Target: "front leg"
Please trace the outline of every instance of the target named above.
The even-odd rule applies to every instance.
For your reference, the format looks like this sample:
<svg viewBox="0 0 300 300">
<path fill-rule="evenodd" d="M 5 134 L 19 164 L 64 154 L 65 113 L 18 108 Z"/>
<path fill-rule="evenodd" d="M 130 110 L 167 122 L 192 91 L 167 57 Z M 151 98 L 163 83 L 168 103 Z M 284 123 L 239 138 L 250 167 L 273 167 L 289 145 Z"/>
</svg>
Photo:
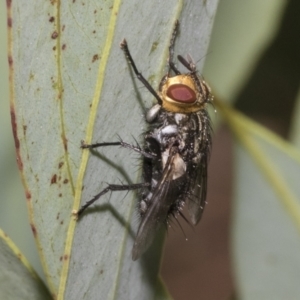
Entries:
<svg viewBox="0 0 300 300">
<path fill-rule="evenodd" d="M 112 192 L 117 191 L 126 191 L 135 190 L 150 186 L 150 183 L 140 183 L 136 184 L 122 185 L 108 184 L 108 186 L 99 193 L 92 198 L 92 199 L 88 201 L 83 205 L 81 207 L 78 211 L 75 211 L 72 213 L 78 217 L 83 213 L 86 208 L 87 208 L 100 198 L 100 197 L 104 195 L 110 191 Z"/>
<path fill-rule="evenodd" d="M 121 140 L 118 142 L 109 142 L 90 144 L 85 144 L 84 141 L 81 141 L 81 148 L 84 149 L 91 149 L 100 147 L 111 146 L 119 146 L 130 149 L 138 153 L 147 158 L 153 159 L 157 158 L 156 154 L 151 152 L 148 152 L 142 149 L 141 148 L 138 144 L 135 146 Z"/>
</svg>

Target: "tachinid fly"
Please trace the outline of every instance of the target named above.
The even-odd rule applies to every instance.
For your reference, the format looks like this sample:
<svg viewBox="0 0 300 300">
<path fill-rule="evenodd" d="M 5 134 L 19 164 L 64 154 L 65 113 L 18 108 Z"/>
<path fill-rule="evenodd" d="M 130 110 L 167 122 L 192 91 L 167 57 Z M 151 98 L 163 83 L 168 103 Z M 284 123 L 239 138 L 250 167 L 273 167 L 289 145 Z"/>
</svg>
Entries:
<svg viewBox="0 0 300 300">
<path fill-rule="evenodd" d="M 121 146 L 132 150 L 142 155 L 143 159 L 143 178 L 142 183 L 125 185 L 110 184 L 92 199 L 82 206 L 77 213 L 78 216 L 89 206 L 109 191 L 117 191 L 140 190 L 140 198 L 137 206 L 140 217 L 140 223 L 132 251 L 132 259 L 136 261 L 151 244 L 159 228 L 168 222 L 169 218 L 179 215 L 184 217 L 181 211 L 187 201 L 191 224 L 196 225 L 201 218 L 206 201 L 207 187 L 207 170 L 209 155 L 211 147 L 211 128 L 209 116 L 205 107 L 212 99 L 210 89 L 205 82 L 197 73 L 195 65 L 190 57 L 184 58 L 178 55 L 178 59 L 188 72 L 183 74 L 177 69 L 173 61 L 174 45 L 180 22 L 176 21 L 169 48 L 168 71 L 161 81 L 157 93 L 138 70 L 131 55 L 125 38 L 120 45 L 136 76 L 157 100 L 157 104 L 148 110 L 145 121 L 150 124 L 150 128 L 144 135 L 144 148 L 126 143 L 124 141 L 105 143 L 98 143 L 89 145 L 82 143 L 82 148 L 93 148 L 107 146 Z"/>
</svg>

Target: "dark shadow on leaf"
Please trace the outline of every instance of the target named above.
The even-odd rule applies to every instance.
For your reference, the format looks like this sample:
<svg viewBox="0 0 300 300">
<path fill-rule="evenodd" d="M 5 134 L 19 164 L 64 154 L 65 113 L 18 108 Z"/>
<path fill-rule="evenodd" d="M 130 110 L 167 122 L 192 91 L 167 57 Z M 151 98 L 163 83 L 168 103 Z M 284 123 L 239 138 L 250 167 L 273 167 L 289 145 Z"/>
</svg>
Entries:
<svg viewBox="0 0 300 300">
<path fill-rule="evenodd" d="M 106 212 L 109 211 L 112 215 L 122 226 L 128 230 L 129 234 L 133 240 L 135 238 L 135 234 L 133 230 L 130 225 L 123 216 L 119 214 L 115 208 L 109 203 L 104 203 L 106 204 L 97 205 L 87 209 L 86 210 L 82 215 L 79 220 L 79 223 L 82 218 L 84 218 L 85 213 L 86 214 L 99 214 L 99 216 L 102 212 Z"/>
<path fill-rule="evenodd" d="M 92 155 L 93 155 L 97 157 L 103 161 L 118 172 L 124 179 L 127 182 L 125 183 L 131 184 L 133 183 L 125 170 L 121 167 L 103 155 L 99 152 L 95 150 L 91 149 L 90 151 Z"/>
</svg>

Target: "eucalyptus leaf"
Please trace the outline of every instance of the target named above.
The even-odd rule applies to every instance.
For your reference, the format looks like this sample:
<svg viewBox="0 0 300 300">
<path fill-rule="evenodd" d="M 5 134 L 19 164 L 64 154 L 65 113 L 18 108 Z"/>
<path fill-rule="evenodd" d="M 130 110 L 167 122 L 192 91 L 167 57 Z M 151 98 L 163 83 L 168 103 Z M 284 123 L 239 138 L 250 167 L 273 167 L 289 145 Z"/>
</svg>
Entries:
<svg viewBox="0 0 300 300">
<path fill-rule="evenodd" d="M 139 177 L 136 156 L 124 149 L 115 148 L 104 149 L 97 153 L 80 150 L 80 141 L 90 142 L 113 141 L 118 139 L 118 135 L 125 141 L 131 143 L 145 130 L 144 111 L 154 103 L 152 97 L 133 76 L 119 45 L 125 37 L 139 69 L 155 88 L 164 74 L 170 36 L 176 19 L 180 20 L 181 32 L 176 44 L 176 54 L 190 54 L 196 59 L 205 56 L 218 1 L 171 1 L 166 2 L 137 1 L 65 2 L 32 2 L 25 5 L 15 2 L 8 2 L 9 32 L 9 54 L 11 89 L 11 103 L 12 121 L 18 162 L 27 196 L 31 224 L 50 289 L 60 299 L 98 299 L 100 294 L 102 299 L 152 299 L 161 289 L 157 276 L 159 266 L 162 238 L 140 261 L 132 263 L 130 253 L 138 219 L 133 214 L 137 195 L 130 193 L 127 197 L 119 192 L 106 197 L 77 222 L 70 213 L 105 187 L 106 183 L 137 182 Z"/>
<path fill-rule="evenodd" d="M 52 299 L 52 298 L 44 284 L 29 264 L 26 259 L 6 234 L 0 229 L 0 266 L 1 264 L 0 273 L 0 299 L 11 300 L 22 299 L 27 300 Z"/>
</svg>

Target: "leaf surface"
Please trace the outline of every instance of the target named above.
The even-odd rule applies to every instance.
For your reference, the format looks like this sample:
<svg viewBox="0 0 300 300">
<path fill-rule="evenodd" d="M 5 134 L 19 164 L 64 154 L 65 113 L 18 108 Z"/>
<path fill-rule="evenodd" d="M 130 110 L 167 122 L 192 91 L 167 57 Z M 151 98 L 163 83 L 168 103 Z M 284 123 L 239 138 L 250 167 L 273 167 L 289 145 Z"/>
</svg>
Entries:
<svg viewBox="0 0 300 300">
<path fill-rule="evenodd" d="M 119 135 L 124 141 L 131 143 L 146 129 L 143 115 L 145 110 L 154 103 L 151 96 L 134 77 L 118 45 L 125 37 L 139 69 L 156 89 L 165 71 L 170 36 L 176 19 L 181 21 L 181 33 L 176 43 L 176 53 L 185 55 L 189 53 L 196 59 L 205 56 L 217 3 L 217 1 L 172 1 L 158 3 L 134 1 L 68 2 L 33 2 L 24 6 L 16 2 L 8 2 L 9 34 L 9 52 L 11 95 L 11 114 L 19 167 L 26 192 L 32 228 L 50 288 L 61 299 L 98 299 L 100 293 L 104 299 L 151 299 L 156 292 L 154 287 L 158 284 L 157 274 L 159 269 L 160 250 L 154 250 L 135 263 L 131 261 L 130 253 L 138 220 L 133 214 L 137 196 L 131 193 L 124 200 L 124 193 L 115 193 L 105 197 L 77 222 L 70 213 L 99 192 L 108 183 L 137 182 L 139 177 L 137 156 L 124 149 L 113 147 L 101 150 L 95 154 L 80 149 L 80 141 L 91 142 L 116 141 Z M 153 249 L 162 247 L 161 241 Z"/>
</svg>

